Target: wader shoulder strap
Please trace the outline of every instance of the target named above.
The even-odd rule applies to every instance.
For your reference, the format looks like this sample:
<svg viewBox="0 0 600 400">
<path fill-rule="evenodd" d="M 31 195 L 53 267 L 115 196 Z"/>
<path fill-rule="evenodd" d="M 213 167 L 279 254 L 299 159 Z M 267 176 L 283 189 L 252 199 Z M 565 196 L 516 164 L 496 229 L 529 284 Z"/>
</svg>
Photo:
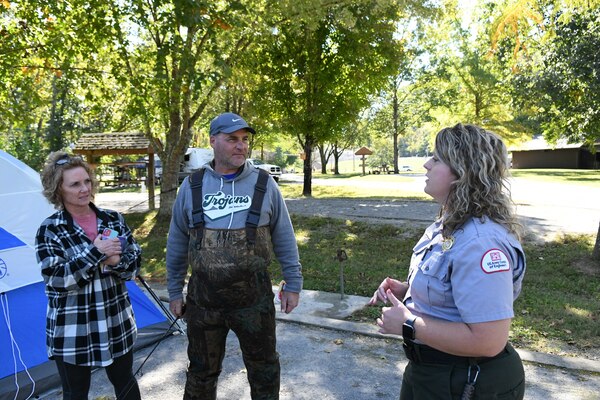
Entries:
<svg viewBox="0 0 600 400">
<path fill-rule="evenodd" d="M 256 232 L 260 218 L 261 210 L 268 181 L 269 175 L 265 170 L 259 169 L 259 174 L 255 188 L 253 197 L 250 209 L 247 215 L 246 228 L 246 232 L 247 242 L 249 246 L 254 246 L 256 239 Z"/>
<path fill-rule="evenodd" d="M 204 167 L 190 175 L 189 179 L 190 183 L 190 187 L 192 192 L 192 221 L 194 228 L 198 229 L 198 233 L 200 236 L 200 240 L 202 237 L 202 233 L 204 226 L 204 220 L 202 204 L 202 183 L 205 170 Z"/>
</svg>

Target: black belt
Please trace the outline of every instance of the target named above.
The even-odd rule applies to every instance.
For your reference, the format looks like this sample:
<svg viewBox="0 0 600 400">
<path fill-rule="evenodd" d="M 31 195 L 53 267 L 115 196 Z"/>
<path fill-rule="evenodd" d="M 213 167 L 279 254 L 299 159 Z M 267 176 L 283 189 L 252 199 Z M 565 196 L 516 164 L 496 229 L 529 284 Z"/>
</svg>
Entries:
<svg viewBox="0 0 600 400">
<path fill-rule="evenodd" d="M 440 351 L 428 346 L 409 341 L 405 341 L 403 346 L 406 357 L 411 361 L 416 363 L 435 364 L 444 364 L 448 365 L 453 364 L 461 364 L 468 365 L 474 362 L 478 364 L 497 358 L 507 352 L 506 346 L 498 355 L 491 357 L 467 357 L 454 355 Z"/>
</svg>

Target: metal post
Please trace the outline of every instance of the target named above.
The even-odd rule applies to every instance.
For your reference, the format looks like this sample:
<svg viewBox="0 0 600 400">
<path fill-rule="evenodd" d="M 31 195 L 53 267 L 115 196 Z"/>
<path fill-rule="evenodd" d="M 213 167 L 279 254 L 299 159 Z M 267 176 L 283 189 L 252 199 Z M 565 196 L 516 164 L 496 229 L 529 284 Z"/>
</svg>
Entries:
<svg viewBox="0 0 600 400">
<path fill-rule="evenodd" d="M 150 294 L 159 307 L 161 308 L 169 320 L 176 325 L 178 329 L 177 329 L 180 333 L 185 335 L 185 331 L 181 327 L 177 319 L 163 303 L 161 299 L 156 294 L 147 283 L 141 275 L 137 275 L 137 278 L 143 285 Z"/>
<path fill-rule="evenodd" d="M 335 258 L 339 261 L 340 265 L 340 287 L 341 299 L 345 298 L 344 297 L 344 272 L 343 261 L 347 260 L 347 255 L 344 249 L 338 249 Z"/>
</svg>

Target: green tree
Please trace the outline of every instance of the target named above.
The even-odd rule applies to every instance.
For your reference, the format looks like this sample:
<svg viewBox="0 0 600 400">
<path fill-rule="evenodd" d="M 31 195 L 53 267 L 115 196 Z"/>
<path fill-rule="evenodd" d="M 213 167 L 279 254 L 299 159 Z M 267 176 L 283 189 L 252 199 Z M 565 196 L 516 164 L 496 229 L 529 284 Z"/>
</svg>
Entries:
<svg viewBox="0 0 600 400">
<path fill-rule="evenodd" d="M 129 114 L 136 117 L 143 130 L 154 142 L 163 165 L 159 216 L 169 218 L 176 194 L 180 161 L 193 138 L 194 127 L 207 107 L 213 94 L 223 85 L 256 37 L 264 33 L 265 27 L 263 23 L 266 1 L 255 0 L 222 2 L 206 1 L 146 1 L 138 0 L 130 2 L 113 2 L 108 9 L 119 59 L 112 67 L 113 73 L 127 89 L 129 101 Z M 131 33 L 132 26 L 137 33 L 134 37 Z"/>
<path fill-rule="evenodd" d="M 75 24 L 86 13 L 86 9 L 73 10 L 64 2 L 47 2 L 7 1 L 0 4 L 1 35 L 0 48 L 0 128 L 14 154 L 36 169 L 40 168 L 49 151 L 67 148 L 83 131 L 97 131 L 114 126 L 120 116 L 118 102 L 123 99 L 119 90 L 106 79 L 109 69 L 103 70 L 101 66 L 106 65 L 112 54 L 103 48 L 99 39 L 94 36 L 86 26 Z"/>
<path fill-rule="evenodd" d="M 535 63 L 526 64 L 522 63 L 522 70 L 514 78 L 515 91 L 523 107 L 529 107 L 536 111 L 532 118 L 537 123 L 548 140 L 554 142 L 561 138 L 567 138 L 569 142 L 584 142 L 594 150 L 594 144 L 600 140 L 600 116 L 597 112 L 600 108 L 600 65 L 597 55 L 600 44 L 600 10 L 592 11 L 571 16 L 565 23 L 561 22 L 560 14 L 555 16 L 555 34 L 543 43 Z M 600 223 L 592 256 L 600 262 Z"/>
<path fill-rule="evenodd" d="M 464 26 L 458 14 L 450 13 L 446 14 L 443 23 L 438 27 L 431 28 L 436 30 L 434 37 L 439 43 L 429 43 L 427 47 L 437 59 L 427 75 L 428 82 L 435 82 L 443 95 L 431 92 L 433 96 L 429 98 L 433 108 L 438 108 L 434 114 L 445 114 L 439 124 L 444 126 L 460 122 L 478 124 L 497 133 L 510 142 L 518 140 L 528 130 L 521 123 L 521 110 L 514 107 L 510 89 L 511 65 L 504 59 L 492 56 L 490 52 L 493 45 L 490 36 L 490 30 L 494 27 L 486 23 L 497 10 L 492 2 L 475 9 L 475 16 L 468 25 Z"/>
<path fill-rule="evenodd" d="M 118 103 L 117 117 L 126 116 L 112 121 L 111 127 L 117 126 L 129 130 L 143 130 L 152 141 L 162 160 L 163 169 L 160 216 L 169 217 L 176 192 L 179 163 L 191 141 L 194 126 L 207 106 L 212 94 L 226 81 L 237 61 L 252 42 L 265 31 L 264 15 L 266 1 L 246 0 L 223 2 L 192 0 L 146 0 L 121 1 L 75 0 L 68 2 L 42 0 L 34 2 L 20 2 L 13 7 L 11 23 L 12 45 L 0 47 L 0 51 L 8 50 L 16 54 L 11 61 L 12 68 L 18 66 L 17 60 L 25 54 L 30 64 L 21 67 L 59 73 L 62 80 L 70 73 L 82 80 L 80 72 L 103 82 L 112 83 L 120 95 L 107 98 L 126 100 Z M 56 145 L 66 142 L 57 134 L 65 124 L 68 107 L 64 107 L 74 85 L 67 85 L 63 81 L 53 90 L 47 89 L 55 101 L 48 113 Z M 98 104 L 93 94 L 86 93 L 86 101 Z"/>
<path fill-rule="evenodd" d="M 492 43 L 495 45 L 504 41 L 514 42 L 514 49 L 512 60 L 518 73 L 515 78 L 515 92 L 521 107 L 531 107 L 534 121 L 539 123 L 545 137 L 552 142 L 563 136 L 572 142 L 582 141 L 591 144 L 600 138 L 597 113 L 598 105 L 598 73 L 600 69 L 596 55 L 598 47 L 599 8 L 600 0 L 550 0 L 546 1 L 522 0 L 518 9 L 511 10 L 511 4 L 505 5 L 503 12 L 495 21 L 495 26 L 499 28 L 492 31 Z M 592 256 L 600 261 L 600 223 Z M 534 51 L 521 53 L 519 50 L 530 44 Z M 526 42 L 522 37 L 530 38 Z"/>
<path fill-rule="evenodd" d="M 535 108 L 536 112 L 534 118 L 541 128 L 546 138 L 553 142 L 564 136 L 571 142 L 584 142 L 591 146 L 600 138 L 600 116 L 597 111 L 600 107 L 600 63 L 597 56 L 597 50 L 600 46 L 600 11 L 596 10 L 590 13 L 574 15 L 567 23 L 556 22 L 555 35 L 545 42 L 536 64 L 524 65 L 520 73 L 516 75 L 514 80 L 515 90 L 523 106 Z"/>
<path fill-rule="evenodd" d="M 393 149 L 393 142 L 391 137 L 387 136 L 373 137 L 369 148 L 374 153 L 368 157 L 367 164 L 369 167 L 378 169 L 384 166 L 388 167 L 388 166 L 392 165 L 394 156 Z"/>
<path fill-rule="evenodd" d="M 266 61 L 262 66 L 262 75 L 266 77 L 264 86 L 278 114 L 276 118 L 279 128 L 296 137 L 305 154 L 303 195 L 308 196 L 312 195 L 312 152 L 317 145 L 329 142 L 334 144 L 336 135 L 355 124 L 362 109 L 368 105 L 369 97 L 383 87 L 387 78 L 397 70 L 402 45 L 395 38 L 396 24 L 402 17 L 400 10 L 410 10 L 412 2 L 380 1 L 363 1 L 350 3 L 338 2 L 314 14 L 315 18 L 290 20 L 278 25 L 270 43 L 265 46 Z"/>
</svg>

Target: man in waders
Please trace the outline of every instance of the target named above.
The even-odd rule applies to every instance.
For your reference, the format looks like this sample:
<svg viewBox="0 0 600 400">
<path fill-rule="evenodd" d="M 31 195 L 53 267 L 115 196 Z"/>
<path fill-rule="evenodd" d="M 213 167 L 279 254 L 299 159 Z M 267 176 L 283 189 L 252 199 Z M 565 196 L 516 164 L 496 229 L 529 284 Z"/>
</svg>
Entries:
<svg viewBox="0 0 600 400">
<path fill-rule="evenodd" d="M 272 250 L 281 266 L 285 284 L 281 294 L 281 311 L 290 313 L 298 304 L 303 281 L 296 240 L 287 208 L 276 183 L 266 172 L 256 168 L 246 161 L 250 134 L 256 133 L 241 116 L 231 113 L 223 113 L 210 122 L 210 143 L 214 151 L 214 160 L 186 178 L 180 187 L 173 209 L 167 245 L 167 272 L 170 309 L 176 317 L 186 314 L 189 362 L 184 399 L 216 399 L 217 380 L 221 371 L 228 331 L 232 330 L 238 336 L 251 389 L 252 399 L 279 399 L 280 367 L 276 349 L 274 296 L 270 277 L 267 268 L 270 263 Z M 183 290 L 189 264 L 192 268 L 184 303 Z"/>
</svg>

